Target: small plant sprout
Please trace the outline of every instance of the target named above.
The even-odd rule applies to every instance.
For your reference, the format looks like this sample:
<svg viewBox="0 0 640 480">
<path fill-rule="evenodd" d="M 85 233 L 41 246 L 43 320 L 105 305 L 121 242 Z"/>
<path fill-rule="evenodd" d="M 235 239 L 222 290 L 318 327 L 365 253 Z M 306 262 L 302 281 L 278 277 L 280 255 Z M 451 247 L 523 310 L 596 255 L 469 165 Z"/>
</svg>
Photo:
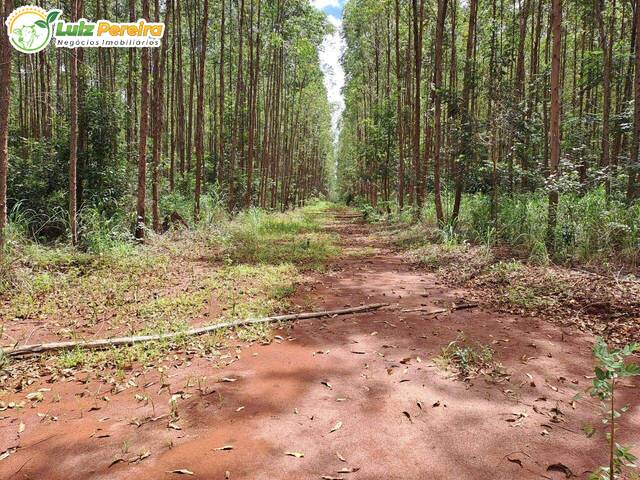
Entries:
<svg viewBox="0 0 640 480">
<path fill-rule="evenodd" d="M 468 380 L 479 375 L 498 376 L 502 374 L 502 367 L 494 358 L 494 352 L 489 346 L 478 343 L 475 345 L 468 345 L 464 334 L 460 333 L 455 340 L 451 341 L 447 346 L 443 348 L 438 356 L 434 358 L 434 362 L 442 368 L 454 371 L 462 380 Z"/>
<path fill-rule="evenodd" d="M 176 394 L 173 395 L 172 395 L 169 401 L 171 422 L 172 421 L 176 421 L 179 419 L 178 404 L 178 398 L 180 398 L 180 395 Z"/>
<path fill-rule="evenodd" d="M 208 377 L 204 376 L 202 377 L 198 377 L 197 380 L 198 385 L 197 389 L 200 393 L 202 395 L 206 395 L 206 386 L 207 378 Z"/>
<path fill-rule="evenodd" d="M 625 363 L 625 359 L 636 352 L 640 352 L 640 344 L 636 343 L 628 345 L 620 349 L 610 349 L 602 338 L 598 337 L 593 348 L 593 354 L 597 362 L 593 384 L 590 390 L 591 396 L 599 398 L 602 403 L 602 423 L 608 426 L 607 440 L 609 444 L 609 467 L 601 467 L 589 476 L 589 480 L 615 480 L 625 469 L 636 468 L 635 462 L 636 458 L 631 452 L 629 446 L 624 446 L 616 442 L 616 424 L 620 422 L 621 417 L 628 409 L 627 405 L 616 409 L 616 388 L 617 380 L 625 377 L 640 376 L 640 365 L 633 363 Z"/>
</svg>

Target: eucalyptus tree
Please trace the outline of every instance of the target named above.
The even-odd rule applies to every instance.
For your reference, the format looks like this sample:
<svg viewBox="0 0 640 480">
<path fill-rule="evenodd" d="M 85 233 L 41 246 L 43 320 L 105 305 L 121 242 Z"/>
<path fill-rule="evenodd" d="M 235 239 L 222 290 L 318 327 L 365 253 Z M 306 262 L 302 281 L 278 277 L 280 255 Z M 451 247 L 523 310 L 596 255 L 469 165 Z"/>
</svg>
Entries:
<svg viewBox="0 0 640 480">
<path fill-rule="evenodd" d="M 267 208 L 289 208 L 326 193 L 333 154 L 329 106 L 320 68 L 319 51 L 323 38 L 332 29 L 325 15 L 305 0 L 243 1 L 215 0 L 133 0 L 114 2 L 73 0 L 71 7 L 78 7 L 85 18 L 128 22 L 141 18 L 165 23 L 165 34 L 158 48 L 122 49 L 75 49 L 70 51 L 52 46 L 36 55 L 11 55 L 11 48 L 2 48 L 2 103 L 7 106 L 6 125 L 0 120 L 0 141 L 7 137 L 8 150 L 0 149 L 0 175 L 6 170 L 8 154 L 16 160 L 7 180 L 9 207 L 20 203 L 36 212 L 30 230 L 38 235 L 59 236 L 70 226 L 72 243 L 82 243 L 90 212 L 97 211 L 102 217 L 118 216 L 120 222 L 132 225 L 135 237 L 142 241 L 147 231 L 147 211 L 150 207 L 153 231 L 162 231 L 162 218 L 176 209 L 197 222 L 202 209 L 214 202 L 234 212 L 255 205 Z M 59 8 L 59 1 L 43 1 L 44 9 Z M 10 12 L 12 4 L 5 0 L 3 7 Z M 78 16 L 75 9 L 62 15 Z M 128 206 L 135 196 L 135 207 Z"/>
<path fill-rule="evenodd" d="M 517 0 L 509 3 L 498 0 L 440 0 L 403 2 L 395 0 L 349 0 L 344 9 L 344 32 L 347 48 L 343 61 L 347 79 L 345 90 L 346 108 L 339 147 L 339 183 L 342 194 L 384 210 L 378 199 L 387 196 L 402 210 L 408 202 L 418 209 L 423 196 L 428 196 L 440 226 L 458 223 L 465 193 L 487 194 L 493 225 L 498 226 L 501 198 L 536 198 L 549 194 L 552 216 L 555 193 L 597 194 L 603 184 L 607 201 L 633 201 L 637 196 L 640 111 L 638 68 L 638 9 L 627 0 L 566 2 L 555 9 L 564 17 L 559 45 L 553 30 L 554 11 L 545 0 Z M 380 141 L 386 125 L 391 125 L 394 133 L 389 142 Z M 559 48 L 559 71 L 553 71 L 553 48 Z M 558 95 L 552 98 L 552 73 L 557 74 Z M 390 117 L 384 102 L 394 105 Z"/>
</svg>

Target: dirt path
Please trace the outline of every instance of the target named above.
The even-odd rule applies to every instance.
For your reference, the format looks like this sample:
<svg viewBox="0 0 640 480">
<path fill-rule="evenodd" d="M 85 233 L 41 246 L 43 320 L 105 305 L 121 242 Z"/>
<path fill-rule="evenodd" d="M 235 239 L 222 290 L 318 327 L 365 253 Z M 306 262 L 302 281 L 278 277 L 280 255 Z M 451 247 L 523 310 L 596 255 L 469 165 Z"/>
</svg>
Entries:
<svg viewBox="0 0 640 480">
<path fill-rule="evenodd" d="M 589 397 L 572 403 L 575 393 L 587 388 L 592 370 L 591 337 L 561 329 L 540 319 L 505 316 L 481 307 L 434 315 L 424 311 L 402 312 L 411 309 L 433 310 L 475 300 L 472 292 L 447 289 L 433 275 L 415 270 L 371 236 L 371 227 L 343 222 L 327 227 L 339 233 L 345 255 L 298 291 L 293 301 L 302 308 L 336 308 L 374 302 L 390 302 L 390 309 L 323 321 L 300 321 L 282 331 L 271 345 L 239 345 L 229 352 L 233 363 L 216 370 L 209 361 L 185 352 L 174 355 L 166 375 L 159 376 L 156 370 L 132 379 L 132 388 L 116 395 L 97 391 L 99 384 L 60 380 L 49 385 L 59 401 L 53 395 L 16 415 L 8 410 L 0 413 L 0 451 L 19 444 L 20 448 L 0 462 L 0 478 L 77 479 L 179 478 L 178 469 L 202 479 L 468 479 L 513 479 L 568 478 L 568 469 L 578 478 L 586 478 L 585 472 L 606 461 L 605 443 L 599 433 L 589 439 L 581 429 L 585 425 L 599 426 L 597 406 Z M 433 358 L 462 331 L 466 337 L 491 346 L 508 375 L 493 381 L 480 377 L 468 382 L 459 381 L 433 364 Z M 640 409 L 634 408 L 621 432 L 625 440 L 640 442 Z M 625 383 L 624 396 L 638 407 L 638 384 Z M 179 419 L 167 428 L 167 416 L 171 394 L 176 401 Z M 300 459 L 284 452 L 304 453 Z M 232 450 L 215 450 L 228 445 Z"/>
</svg>

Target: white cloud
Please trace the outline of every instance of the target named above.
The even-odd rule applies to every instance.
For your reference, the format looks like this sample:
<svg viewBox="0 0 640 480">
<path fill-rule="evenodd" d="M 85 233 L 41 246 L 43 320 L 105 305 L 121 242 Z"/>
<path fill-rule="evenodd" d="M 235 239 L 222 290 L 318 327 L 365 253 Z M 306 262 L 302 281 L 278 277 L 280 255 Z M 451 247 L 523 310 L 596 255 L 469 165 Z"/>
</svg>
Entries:
<svg viewBox="0 0 640 480">
<path fill-rule="evenodd" d="M 320 51 L 320 58 L 321 68 L 324 74 L 324 83 L 327 90 L 329 102 L 332 104 L 332 128 L 337 139 L 339 123 L 340 118 L 345 106 L 342 90 L 345 82 L 345 74 L 340 61 L 341 57 L 344 52 L 346 46 L 341 34 L 342 21 L 334 16 L 328 14 L 328 20 L 337 28 L 333 34 L 325 36 Z"/>
<path fill-rule="evenodd" d="M 319 9 L 323 9 L 327 7 L 334 7 L 339 8 L 343 5 L 341 0 L 311 0 L 311 4 L 316 8 Z"/>
<path fill-rule="evenodd" d="M 339 19 L 333 15 L 327 15 L 327 18 L 330 23 L 335 27 L 339 30 L 342 26 L 342 21 L 343 20 Z"/>
</svg>

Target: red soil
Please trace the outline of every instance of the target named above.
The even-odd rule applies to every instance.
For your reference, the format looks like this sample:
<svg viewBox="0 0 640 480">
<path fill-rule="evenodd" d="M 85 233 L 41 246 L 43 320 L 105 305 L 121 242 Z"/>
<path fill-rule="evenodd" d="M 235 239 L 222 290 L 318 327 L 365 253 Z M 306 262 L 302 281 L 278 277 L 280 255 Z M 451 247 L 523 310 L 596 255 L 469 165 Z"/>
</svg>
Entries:
<svg viewBox="0 0 640 480">
<path fill-rule="evenodd" d="M 185 469 L 202 479 L 305 479 L 338 478 L 359 480 L 388 479 L 523 479 L 586 477 L 586 472 L 606 462 L 606 443 L 600 432 L 589 439 L 581 429 L 587 424 L 600 428 L 597 403 L 587 395 L 572 403 L 575 394 L 588 388 L 593 367 L 590 350 L 593 339 L 583 334 L 557 327 L 540 318 L 509 316 L 493 312 L 469 291 L 447 289 L 431 274 L 414 270 L 405 262 L 368 237 L 369 227 L 335 224 L 346 249 L 367 246 L 378 248 L 372 256 L 345 256 L 297 292 L 293 302 L 305 310 L 378 302 L 391 302 L 389 309 L 331 319 L 300 321 L 283 330 L 271 345 L 241 344 L 229 352 L 231 364 L 219 369 L 212 361 L 183 352 L 172 355 L 164 383 L 155 368 L 134 378 L 135 384 L 116 395 L 95 379 L 82 384 L 82 375 L 49 383 L 42 379 L 11 399 L 23 400 L 26 393 L 45 387 L 44 401 L 20 410 L 11 409 L 0 412 L 0 451 L 19 447 L 0 463 L 0 479 L 167 479 L 181 477 L 177 470 Z M 470 339 L 490 345 L 509 376 L 496 381 L 481 377 L 465 382 L 434 366 L 432 359 L 462 331 Z M 620 430 L 621 440 L 640 443 L 640 414 L 637 382 L 624 381 L 620 392 L 633 407 Z M 130 420 L 169 414 L 169 391 L 186 397 L 178 400 L 179 430 L 168 428 L 166 417 L 137 426 Z M 482 306 L 435 315 L 423 311 L 403 312 L 421 306 L 432 310 L 474 300 Z M 156 407 L 134 399 L 136 393 L 148 395 Z M 37 413 L 56 415 L 57 421 L 44 420 Z M 151 455 L 136 462 L 128 462 L 146 451 Z M 199 391 L 196 378 L 207 376 Z M 303 452 L 303 459 L 284 452 Z M 358 469 L 351 473 L 338 473 L 343 469 Z M 215 450 L 229 444 L 233 450 Z"/>
</svg>

